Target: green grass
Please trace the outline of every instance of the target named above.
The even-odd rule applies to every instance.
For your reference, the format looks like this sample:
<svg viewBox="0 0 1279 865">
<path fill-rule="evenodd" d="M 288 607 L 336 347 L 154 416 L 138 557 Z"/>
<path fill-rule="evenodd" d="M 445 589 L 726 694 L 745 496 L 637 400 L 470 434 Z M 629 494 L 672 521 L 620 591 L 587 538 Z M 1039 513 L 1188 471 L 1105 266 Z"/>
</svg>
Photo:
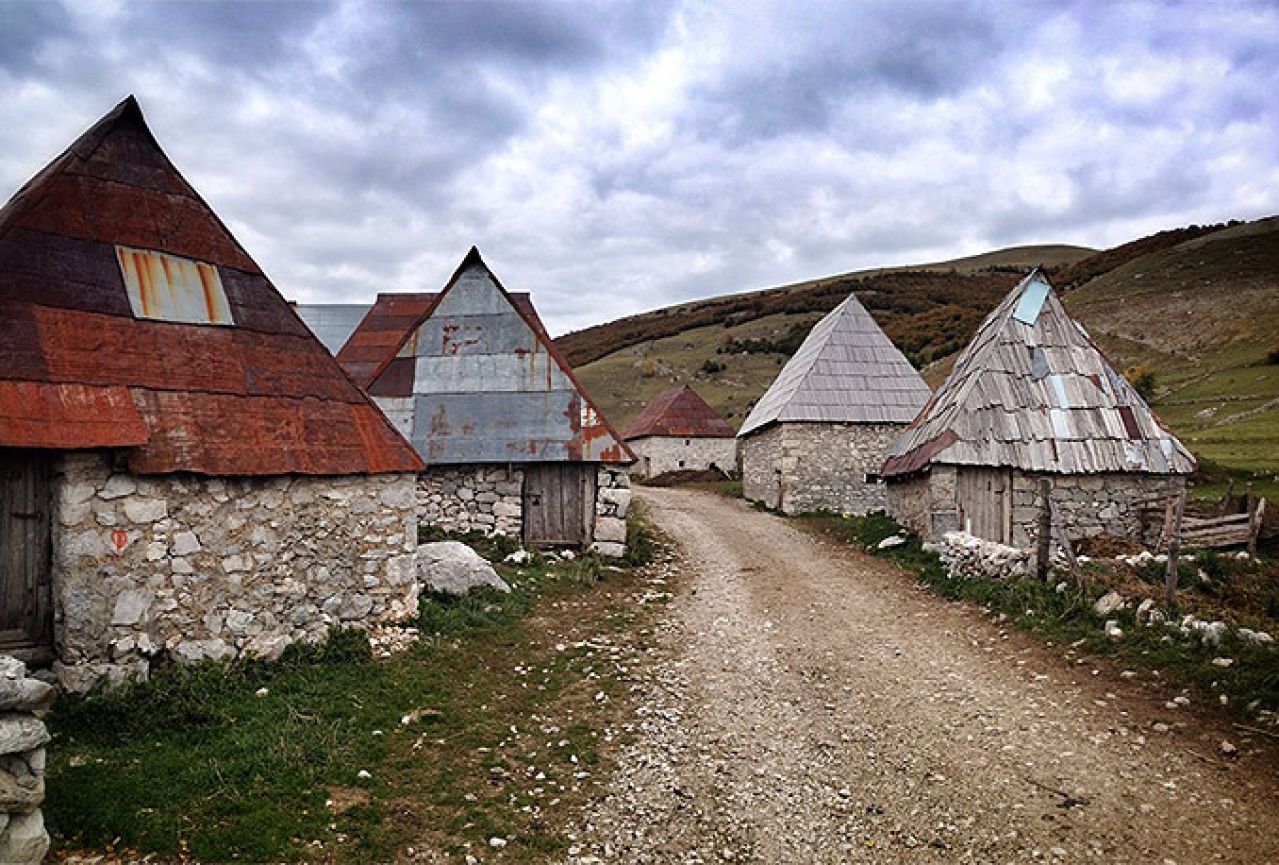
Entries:
<svg viewBox="0 0 1279 865">
<path fill-rule="evenodd" d="M 936 555 L 924 550 L 918 539 L 909 535 L 906 544 L 883 551 L 876 549 L 878 542 L 903 530 L 882 512 L 854 518 L 821 513 L 794 518 L 804 529 L 840 540 L 898 564 L 943 597 L 972 603 L 1029 633 L 1058 645 L 1075 645 L 1078 653 L 1110 658 L 1126 667 L 1158 670 L 1164 681 L 1194 688 L 1207 697 L 1225 694 L 1233 706 L 1269 711 L 1279 711 L 1279 651 L 1242 644 L 1232 636 L 1218 649 L 1184 638 L 1173 628 L 1137 624 L 1130 609 L 1105 617 L 1118 619 L 1126 635 L 1117 641 L 1103 634 L 1101 618 L 1091 609 L 1097 598 L 1108 590 L 1101 567 L 1090 563 L 1085 589 L 1070 584 L 1060 593 L 1055 586 L 1066 577 L 1058 576 L 1045 583 L 1033 578 L 1007 580 L 948 577 Z M 1222 556 L 1201 553 L 1196 561 L 1183 563 L 1180 600 L 1198 589 L 1198 568 L 1204 567 L 1221 596 L 1229 600 L 1227 581 L 1246 572 L 1279 575 L 1277 563 L 1240 563 Z M 1279 603 L 1273 603 L 1275 619 L 1267 619 L 1263 611 L 1241 618 L 1241 623 L 1275 632 L 1279 629 Z M 1213 657 L 1233 657 L 1235 665 L 1224 669 L 1212 664 Z M 1162 571 L 1152 567 L 1146 578 L 1162 586 Z M 1181 608 L 1168 611 L 1170 618 L 1181 616 Z"/>
<path fill-rule="evenodd" d="M 620 571 L 588 557 L 551 565 L 540 557 L 524 569 L 502 568 L 513 592 L 475 591 L 463 599 L 425 598 L 417 624 L 423 637 L 412 649 L 389 660 L 373 660 L 363 631 L 335 632 L 323 647 L 293 646 L 279 662 L 242 661 L 163 669 L 146 684 L 60 703 L 48 723 L 54 735 L 44 815 L 59 847 L 155 853 L 162 861 L 188 855 L 203 861 L 265 861 L 323 859 L 351 862 L 388 862 L 410 843 L 451 852 L 486 849 L 491 835 L 508 838 L 505 861 L 537 861 L 567 845 L 560 828 L 541 811 L 549 798 L 570 804 L 586 794 L 573 772 L 598 764 L 597 730 L 610 706 L 590 698 L 600 690 L 622 698 L 622 689 L 579 642 L 587 636 L 629 628 L 637 611 L 618 607 L 636 568 L 651 559 L 659 547 L 641 519 L 636 524 L 628 557 Z M 563 728 L 554 738 L 570 745 L 547 748 L 532 719 Z M 544 778 L 535 782 L 522 769 L 535 759 Z M 578 634 L 574 643 L 555 645 L 555 634 Z"/>
</svg>

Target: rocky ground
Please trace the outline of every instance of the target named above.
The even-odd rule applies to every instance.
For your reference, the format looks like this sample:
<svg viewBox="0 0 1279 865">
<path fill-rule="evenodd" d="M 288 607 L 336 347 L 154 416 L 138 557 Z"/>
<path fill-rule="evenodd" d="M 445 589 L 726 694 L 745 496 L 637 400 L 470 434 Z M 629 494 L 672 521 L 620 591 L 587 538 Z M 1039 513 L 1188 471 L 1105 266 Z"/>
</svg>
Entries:
<svg viewBox="0 0 1279 865">
<path fill-rule="evenodd" d="M 708 493 L 644 489 L 653 519 L 680 547 L 683 588 L 656 627 L 663 645 L 657 661 L 639 664 L 630 742 L 621 750 L 607 796 L 578 826 L 568 862 L 688 863 L 707 862 L 1002 862 L 1267 863 L 1279 861 L 1279 762 L 1272 742 L 1248 737 L 1212 712 L 1135 685 L 1109 670 L 1071 664 L 1056 650 L 1002 629 L 970 607 L 944 602 L 892 566 L 814 539 L 775 517 Z"/>
</svg>

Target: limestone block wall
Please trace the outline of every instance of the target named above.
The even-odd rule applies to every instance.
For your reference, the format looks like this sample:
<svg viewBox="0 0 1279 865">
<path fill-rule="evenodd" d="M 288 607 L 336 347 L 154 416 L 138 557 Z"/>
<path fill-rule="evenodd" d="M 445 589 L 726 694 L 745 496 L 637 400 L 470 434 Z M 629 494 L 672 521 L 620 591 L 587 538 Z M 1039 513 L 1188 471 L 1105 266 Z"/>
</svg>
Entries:
<svg viewBox="0 0 1279 865">
<path fill-rule="evenodd" d="M 848 514 L 859 514 L 882 508 L 886 505 L 885 485 L 876 479 L 888 446 L 905 428 L 899 424 L 806 423 L 779 423 L 744 438 L 741 445 L 744 496 L 790 514 L 823 509 Z"/>
<path fill-rule="evenodd" d="M 624 555 L 627 533 L 627 521 L 632 494 L 630 489 L 628 467 L 601 464 L 598 469 L 594 535 L 591 550 L 603 556 L 618 557 Z"/>
<path fill-rule="evenodd" d="M 53 580 L 56 654 L 54 669 L 66 691 L 83 692 L 100 679 L 146 678 L 152 661 L 166 657 L 184 661 L 252 654 L 273 658 L 293 641 L 320 642 L 332 626 L 363 626 L 416 616 L 419 590 L 415 575 L 416 525 L 415 478 L 412 474 L 330 477 L 219 478 L 192 475 L 134 476 L 109 453 L 80 453 L 62 457 L 54 478 Z"/>
<path fill-rule="evenodd" d="M 931 470 L 899 478 L 889 478 L 886 485 L 886 511 L 898 522 L 926 540 L 934 540 L 959 529 L 956 499 L 956 466 L 936 465 Z"/>
<path fill-rule="evenodd" d="M 417 495 L 420 520 L 425 524 L 460 533 L 475 531 L 518 538 L 522 536 L 523 491 L 524 473 L 520 466 L 475 464 L 469 465 L 430 467 L 418 476 Z"/>
<path fill-rule="evenodd" d="M 1040 479 L 1046 477 L 1051 481 L 1054 518 L 1068 530 L 1072 540 L 1108 533 L 1153 542 L 1155 538 L 1142 536 L 1139 503 L 1156 497 L 1165 500 L 1185 489 L 1185 476 L 1158 475 L 1141 473 L 1110 473 L 1090 475 L 1049 475 L 1013 472 L 1013 517 L 1012 546 L 1027 549 L 1034 545 L 1041 506 Z"/>
<path fill-rule="evenodd" d="M 42 861 L 49 847 L 50 840 L 45 830 L 40 808 L 45 794 L 46 745 L 50 737 L 40 717 L 52 704 L 55 694 L 53 686 L 26 676 L 25 665 L 9 656 L 0 656 L 0 863 L 7 865 L 36 865 Z"/>
<path fill-rule="evenodd" d="M 728 472 L 733 471 L 736 465 L 737 453 L 736 439 L 731 438 L 645 436 L 627 443 L 638 459 L 631 467 L 631 475 L 638 477 L 647 478 L 674 471 L 689 470 L 707 470 L 713 466 Z"/>
</svg>

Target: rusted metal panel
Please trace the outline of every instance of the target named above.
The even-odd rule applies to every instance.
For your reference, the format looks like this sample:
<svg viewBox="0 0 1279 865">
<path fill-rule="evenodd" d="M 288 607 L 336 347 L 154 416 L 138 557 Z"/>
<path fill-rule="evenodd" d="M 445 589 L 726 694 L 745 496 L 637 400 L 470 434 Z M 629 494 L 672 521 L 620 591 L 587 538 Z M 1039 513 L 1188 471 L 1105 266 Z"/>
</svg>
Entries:
<svg viewBox="0 0 1279 865">
<path fill-rule="evenodd" d="M 237 327 L 269 333 L 304 337 L 309 335 L 309 330 L 270 283 L 264 275 L 223 267 L 218 270 Z"/>
<path fill-rule="evenodd" d="M 644 409 L 622 432 L 623 440 L 630 440 L 648 436 L 696 437 L 732 437 L 736 434 L 730 424 L 717 413 L 688 384 L 662 392 L 653 399 Z"/>
<path fill-rule="evenodd" d="M 0 237 L 0 296 L 10 300 L 74 309 L 92 310 L 120 315 L 132 314 L 127 299 L 122 289 L 122 280 L 112 245 L 14 228 Z"/>
<path fill-rule="evenodd" d="M 359 304 L 295 304 L 293 309 L 310 330 L 332 354 L 336 354 L 347 341 L 369 310 L 370 306 Z"/>
<path fill-rule="evenodd" d="M 77 449 L 99 447 L 140 445 L 147 441 L 149 434 L 127 388 L 118 386 L 97 387 L 80 384 L 53 384 L 42 382 L 0 380 L 0 447 L 31 447 L 51 449 Z"/>
<path fill-rule="evenodd" d="M 137 317 L 175 322 L 234 326 L 230 307 L 216 267 L 210 264 L 151 250 L 142 250 L 116 245 L 116 254 L 133 314 Z"/>
<path fill-rule="evenodd" d="M 372 385 L 369 389 L 369 393 L 375 397 L 410 398 L 413 393 L 415 359 L 397 357 L 388 365 L 383 373 Z"/>
</svg>

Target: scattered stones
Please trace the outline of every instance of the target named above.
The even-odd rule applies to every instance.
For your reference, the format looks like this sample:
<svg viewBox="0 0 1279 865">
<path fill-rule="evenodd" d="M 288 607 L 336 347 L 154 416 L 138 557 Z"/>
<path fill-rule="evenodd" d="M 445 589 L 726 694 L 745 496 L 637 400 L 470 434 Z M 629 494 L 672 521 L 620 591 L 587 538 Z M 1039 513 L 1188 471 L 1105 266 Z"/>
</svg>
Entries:
<svg viewBox="0 0 1279 865">
<path fill-rule="evenodd" d="M 510 593 L 510 586 L 500 577 L 489 563 L 469 546 L 457 541 L 442 541 L 419 545 L 418 553 L 418 577 L 425 589 L 449 595 L 463 596 L 473 589 L 483 585 L 505 593 Z"/>
<path fill-rule="evenodd" d="M 1112 591 L 1105 594 L 1095 602 L 1093 609 L 1099 615 L 1103 616 L 1108 615 L 1124 607 L 1125 605 L 1125 599 L 1117 592 Z"/>
<path fill-rule="evenodd" d="M 1227 657 L 1216 657 L 1212 659 L 1211 663 L 1215 666 L 1223 668 L 1230 668 L 1234 663 L 1234 659 Z"/>
</svg>

